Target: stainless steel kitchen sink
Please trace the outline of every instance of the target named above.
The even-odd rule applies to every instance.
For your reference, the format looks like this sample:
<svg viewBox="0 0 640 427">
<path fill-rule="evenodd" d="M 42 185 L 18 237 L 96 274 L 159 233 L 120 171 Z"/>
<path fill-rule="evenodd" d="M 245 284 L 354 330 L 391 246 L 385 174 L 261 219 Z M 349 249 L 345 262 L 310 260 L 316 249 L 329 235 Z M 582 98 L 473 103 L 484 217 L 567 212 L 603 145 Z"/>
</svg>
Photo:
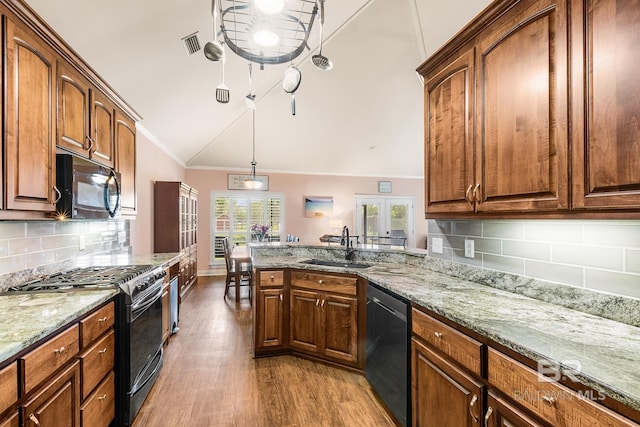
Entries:
<svg viewBox="0 0 640 427">
<path fill-rule="evenodd" d="M 371 264 L 349 262 L 347 261 L 334 261 L 319 259 L 311 259 L 307 260 L 301 261 L 301 263 L 315 265 L 321 265 L 334 267 L 351 268 L 361 269 L 371 267 Z"/>
</svg>

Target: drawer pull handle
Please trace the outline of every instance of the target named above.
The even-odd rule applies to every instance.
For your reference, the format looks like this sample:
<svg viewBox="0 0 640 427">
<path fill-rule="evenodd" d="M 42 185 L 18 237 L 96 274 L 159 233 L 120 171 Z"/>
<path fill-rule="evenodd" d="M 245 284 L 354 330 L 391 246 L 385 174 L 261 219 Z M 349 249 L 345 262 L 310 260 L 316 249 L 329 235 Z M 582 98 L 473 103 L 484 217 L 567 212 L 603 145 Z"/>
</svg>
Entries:
<svg viewBox="0 0 640 427">
<path fill-rule="evenodd" d="M 99 354 L 105 354 L 107 352 L 107 348 L 103 348 L 103 349 L 98 351 Z"/>
<path fill-rule="evenodd" d="M 487 409 L 487 411 L 484 420 L 484 427 L 489 427 L 489 421 L 491 416 L 493 412 L 493 409 L 490 405 Z"/>
<path fill-rule="evenodd" d="M 68 349 L 67 349 L 63 346 L 58 349 L 54 349 L 53 353 L 54 352 L 56 354 L 65 354 L 63 353 L 68 352 Z"/>
<path fill-rule="evenodd" d="M 108 318 L 106 315 L 105 317 L 98 319 L 98 320 L 99 323 L 103 323 L 107 321 L 108 319 Z"/>
<path fill-rule="evenodd" d="M 542 398 L 543 402 L 548 406 L 554 406 L 557 400 L 555 397 L 551 396 L 544 395 Z"/>
<path fill-rule="evenodd" d="M 100 400 L 105 400 L 107 398 L 107 394 L 103 394 L 103 395 L 98 397 L 97 399 Z"/>
<path fill-rule="evenodd" d="M 478 399 L 478 395 L 474 394 L 470 402 L 469 408 L 469 412 L 474 421 L 474 423 L 478 423 L 479 419 L 474 413 L 474 407 Z"/>
<path fill-rule="evenodd" d="M 467 202 L 471 205 L 473 205 L 473 200 L 469 195 L 473 187 L 473 184 L 471 184 L 467 189 L 465 194 L 465 198 Z"/>
<path fill-rule="evenodd" d="M 321 280 L 318 280 L 319 285 L 320 284 L 323 284 L 323 280 L 319 279 Z"/>
<path fill-rule="evenodd" d="M 438 338 L 438 339 L 443 337 L 443 334 L 439 332 L 435 332 L 435 337 Z"/>
<path fill-rule="evenodd" d="M 270 279 L 273 283 L 275 281 L 275 277 L 272 275 L 271 274 Z"/>
<path fill-rule="evenodd" d="M 29 416 L 29 420 L 33 422 L 36 426 L 40 426 L 41 425 L 39 421 L 36 416 L 32 413 Z"/>
</svg>

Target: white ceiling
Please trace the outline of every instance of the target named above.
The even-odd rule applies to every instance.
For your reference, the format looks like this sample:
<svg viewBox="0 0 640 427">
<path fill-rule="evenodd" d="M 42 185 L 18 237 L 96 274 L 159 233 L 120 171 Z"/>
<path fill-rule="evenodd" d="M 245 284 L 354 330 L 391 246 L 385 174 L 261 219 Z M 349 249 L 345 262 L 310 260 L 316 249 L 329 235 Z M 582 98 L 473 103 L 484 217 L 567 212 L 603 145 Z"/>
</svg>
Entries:
<svg viewBox="0 0 640 427">
<path fill-rule="evenodd" d="M 358 176 L 423 177 L 423 117 L 422 86 L 414 70 L 420 63 L 456 33 L 488 4 L 490 0 L 326 0 L 325 40 L 322 53 L 334 62 L 332 71 L 319 71 L 310 61 L 319 44 L 319 28 L 315 27 L 309 42 L 311 48 L 294 61 L 302 73 L 302 82 L 296 94 L 296 116 L 291 115 L 291 98 L 281 87 L 282 74 L 289 64 L 266 66 L 262 72 L 256 64 L 253 69 L 253 91 L 257 96 L 256 125 L 256 156 L 258 172 L 296 172 Z M 201 52 L 188 56 L 180 39 L 197 31 L 202 46 L 213 37 L 210 0 L 112 0 L 105 2 L 81 0 L 26 0 L 142 117 L 140 130 L 186 167 L 248 171 L 251 158 L 251 116 L 244 99 L 249 92 L 248 62 L 227 49 L 225 80 L 230 89 L 230 104 L 216 103 L 214 90 L 221 81 L 221 64 L 207 60 Z"/>
</svg>

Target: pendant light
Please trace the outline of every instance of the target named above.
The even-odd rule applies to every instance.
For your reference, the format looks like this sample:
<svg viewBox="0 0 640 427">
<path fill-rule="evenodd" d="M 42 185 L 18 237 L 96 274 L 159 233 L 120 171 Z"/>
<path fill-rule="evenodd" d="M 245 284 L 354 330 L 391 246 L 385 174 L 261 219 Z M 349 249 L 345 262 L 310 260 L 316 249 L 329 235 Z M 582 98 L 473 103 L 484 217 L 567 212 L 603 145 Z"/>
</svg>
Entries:
<svg viewBox="0 0 640 427">
<path fill-rule="evenodd" d="M 255 115 L 256 111 L 254 107 L 252 110 L 252 152 L 251 171 L 249 177 L 245 179 L 244 184 L 246 189 L 257 190 L 262 187 L 262 181 L 256 177 L 256 166 L 257 164 L 255 160 Z"/>
</svg>

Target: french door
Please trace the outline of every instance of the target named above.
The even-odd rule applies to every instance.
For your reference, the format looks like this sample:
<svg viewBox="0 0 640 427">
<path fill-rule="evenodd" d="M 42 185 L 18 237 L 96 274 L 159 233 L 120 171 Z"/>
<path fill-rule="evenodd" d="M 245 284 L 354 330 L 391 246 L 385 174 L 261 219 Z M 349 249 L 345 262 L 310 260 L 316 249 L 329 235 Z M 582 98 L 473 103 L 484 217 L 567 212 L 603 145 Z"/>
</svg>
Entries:
<svg viewBox="0 0 640 427">
<path fill-rule="evenodd" d="M 395 239 L 392 237 L 401 235 L 400 230 L 404 231 L 406 237 L 405 248 L 415 248 L 415 200 L 411 197 L 405 197 L 355 196 L 354 222 L 356 230 L 354 234 L 359 235 L 361 243 L 374 246 L 378 245 L 389 247 L 403 247 L 402 239 Z"/>
</svg>

